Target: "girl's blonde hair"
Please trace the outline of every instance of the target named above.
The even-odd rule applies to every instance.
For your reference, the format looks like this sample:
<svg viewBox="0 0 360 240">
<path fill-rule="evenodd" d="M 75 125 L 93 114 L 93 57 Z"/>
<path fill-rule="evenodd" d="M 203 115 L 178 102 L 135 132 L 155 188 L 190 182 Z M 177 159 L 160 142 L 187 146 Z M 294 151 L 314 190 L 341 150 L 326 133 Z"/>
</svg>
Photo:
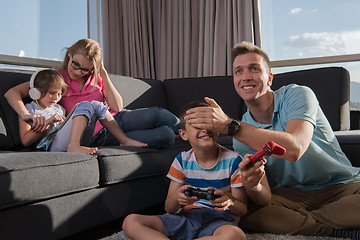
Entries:
<svg viewBox="0 0 360 240">
<path fill-rule="evenodd" d="M 61 68 L 62 69 L 67 71 L 68 65 L 70 59 L 69 55 L 80 54 L 81 54 L 91 61 L 93 64 L 94 68 L 95 86 L 97 85 L 98 81 L 98 76 L 102 63 L 102 50 L 98 42 L 95 41 L 91 39 L 81 39 L 67 49 Z"/>
</svg>

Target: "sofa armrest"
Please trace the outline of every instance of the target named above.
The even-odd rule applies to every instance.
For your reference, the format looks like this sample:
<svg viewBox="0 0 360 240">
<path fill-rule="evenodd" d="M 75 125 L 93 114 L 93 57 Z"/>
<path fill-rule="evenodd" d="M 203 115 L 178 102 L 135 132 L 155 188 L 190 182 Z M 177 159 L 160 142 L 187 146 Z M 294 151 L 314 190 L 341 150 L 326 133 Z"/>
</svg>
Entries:
<svg viewBox="0 0 360 240">
<path fill-rule="evenodd" d="M 341 147 L 344 152 L 348 158 L 351 162 L 353 166 L 360 167 L 360 130 L 352 130 L 348 131 L 336 131 L 334 132 Z"/>
</svg>

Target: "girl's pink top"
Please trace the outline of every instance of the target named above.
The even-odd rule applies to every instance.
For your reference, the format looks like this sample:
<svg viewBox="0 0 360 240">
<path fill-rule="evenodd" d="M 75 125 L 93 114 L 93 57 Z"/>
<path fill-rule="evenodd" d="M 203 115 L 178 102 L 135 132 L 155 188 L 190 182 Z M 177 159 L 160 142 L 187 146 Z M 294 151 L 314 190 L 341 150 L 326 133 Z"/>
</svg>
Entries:
<svg viewBox="0 0 360 240">
<path fill-rule="evenodd" d="M 94 89 L 95 82 L 95 78 L 93 74 L 89 74 L 86 82 L 81 92 L 77 81 L 70 78 L 68 72 L 65 70 L 59 70 L 58 72 L 63 76 L 68 86 L 67 91 L 63 95 L 60 101 L 61 106 L 65 108 L 67 115 L 77 103 L 84 101 L 90 102 L 94 100 L 96 101 L 103 102 L 106 106 L 107 104 L 104 97 L 103 92 L 105 88 L 103 81 L 100 75 L 99 75 L 97 84 Z M 96 124 L 94 135 L 101 130 L 102 126 L 99 121 Z M 114 116 L 118 113 L 113 111 L 109 108 L 110 113 Z"/>
</svg>

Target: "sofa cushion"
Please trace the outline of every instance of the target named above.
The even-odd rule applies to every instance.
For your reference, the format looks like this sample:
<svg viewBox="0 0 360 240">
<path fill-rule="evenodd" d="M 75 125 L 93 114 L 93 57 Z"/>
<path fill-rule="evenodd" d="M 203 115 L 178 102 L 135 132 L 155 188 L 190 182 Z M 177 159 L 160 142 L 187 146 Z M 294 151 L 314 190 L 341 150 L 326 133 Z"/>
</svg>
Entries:
<svg viewBox="0 0 360 240">
<path fill-rule="evenodd" d="M 0 190 L 1 194 L 0 201 L 0 209 L 27 203 L 35 202 L 57 196 L 80 191 L 91 188 L 96 187 L 99 181 L 99 172 L 98 163 L 95 157 L 90 155 L 70 153 L 56 152 L 2 152 L 0 155 Z"/>
<path fill-rule="evenodd" d="M 117 147 L 113 146 L 109 147 L 102 147 L 98 150 L 97 155 L 99 163 L 100 173 L 100 184 L 106 185 L 154 176 L 166 175 L 167 174 L 172 163 L 175 158 L 180 152 L 189 150 L 191 147 L 189 143 L 181 139 L 177 138 L 174 145 L 164 150 L 159 150 L 150 148 L 128 147 Z M 219 136 L 218 143 L 227 148 L 232 149 L 232 138 L 228 136 Z"/>
<path fill-rule="evenodd" d="M 350 98 L 350 76 L 348 71 L 341 67 L 324 67 L 326 68 L 321 68 L 297 71 L 278 74 L 275 74 L 272 87 L 273 91 L 285 85 L 293 83 L 310 87 L 314 92 L 324 113 L 329 121 L 333 131 L 344 130 L 350 130 L 350 112 L 349 108 Z"/>
<path fill-rule="evenodd" d="M 18 115 L 11 107 L 8 103 L 4 96 L 8 89 L 12 88 L 12 87 L 29 80 L 32 75 L 28 73 L 8 72 L 4 71 L 0 71 L 1 86 L 0 91 L 0 117 L 2 120 L 1 126 L 0 149 L 3 150 L 16 150 L 22 148 L 23 146 L 20 139 L 19 134 Z M 24 102 L 29 102 L 31 98 L 27 98 Z"/>
<path fill-rule="evenodd" d="M 146 79 L 140 79 L 112 74 L 109 74 L 109 76 L 116 89 L 118 90 L 123 99 L 125 108 L 133 109 L 156 106 L 159 107 L 167 108 L 167 102 L 162 82 L 158 80 Z"/>
<path fill-rule="evenodd" d="M 174 145 L 164 150 L 159 150 L 151 148 L 127 147 L 103 147 L 98 150 L 97 155 L 99 163 L 100 173 L 100 184 L 107 185 L 142 178 L 167 174 L 172 162 L 178 153 L 191 148 L 188 143 L 180 139 L 177 139 Z"/>
<path fill-rule="evenodd" d="M 240 119 L 246 108 L 242 100 L 237 93 L 233 85 L 233 80 L 232 76 L 220 76 L 218 77 L 202 77 L 178 79 L 169 79 L 164 81 L 165 91 L 168 99 L 169 109 L 171 112 L 178 116 L 180 109 L 186 104 L 192 101 L 204 99 L 204 97 L 209 97 L 214 99 L 223 109 L 226 114 L 233 118 Z M 220 80 L 222 84 L 218 84 Z"/>
</svg>

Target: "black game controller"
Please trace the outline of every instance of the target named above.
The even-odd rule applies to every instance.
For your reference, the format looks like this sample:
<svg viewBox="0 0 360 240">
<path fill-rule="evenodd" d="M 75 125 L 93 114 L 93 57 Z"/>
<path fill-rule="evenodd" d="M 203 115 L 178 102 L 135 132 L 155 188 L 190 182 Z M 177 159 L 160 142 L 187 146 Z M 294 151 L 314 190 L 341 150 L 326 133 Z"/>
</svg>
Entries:
<svg viewBox="0 0 360 240">
<path fill-rule="evenodd" d="M 211 189 L 205 190 L 201 190 L 200 188 L 196 188 L 188 187 L 184 192 L 185 195 L 189 197 L 194 196 L 198 197 L 200 199 L 213 200 L 220 197 L 220 195 L 216 195 L 214 194 L 214 190 L 209 190 Z"/>
<path fill-rule="evenodd" d="M 277 155 L 281 155 L 285 154 L 286 150 L 286 149 L 272 141 L 271 141 L 262 146 L 264 147 L 249 157 L 250 161 L 250 165 L 252 165 L 256 163 L 262 156 L 265 156 L 265 158 L 273 154 Z"/>
</svg>

